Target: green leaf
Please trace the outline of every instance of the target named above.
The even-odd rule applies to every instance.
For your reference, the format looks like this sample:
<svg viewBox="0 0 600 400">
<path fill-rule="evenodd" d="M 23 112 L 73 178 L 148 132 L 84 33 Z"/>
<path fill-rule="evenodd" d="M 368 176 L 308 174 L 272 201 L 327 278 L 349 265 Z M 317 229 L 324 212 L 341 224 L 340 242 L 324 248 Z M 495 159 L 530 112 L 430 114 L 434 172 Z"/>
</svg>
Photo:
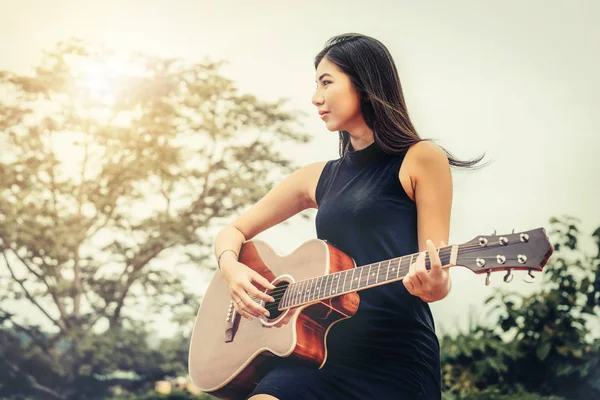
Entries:
<svg viewBox="0 0 600 400">
<path fill-rule="evenodd" d="M 557 374 L 558 376 L 567 375 L 574 369 L 572 365 L 568 364 L 561 364 L 563 365 L 559 365 L 557 369 Z"/>
<path fill-rule="evenodd" d="M 583 279 L 580 286 L 580 292 L 586 294 L 587 294 L 590 284 L 590 279 L 586 277 L 586 278 Z"/>
<path fill-rule="evenodd" d="M 537 349 L 536 355 L 542 361 L 546 359 L 551 349 L 551 343 L 549 342 L 543 342 Z"/>
</svg>

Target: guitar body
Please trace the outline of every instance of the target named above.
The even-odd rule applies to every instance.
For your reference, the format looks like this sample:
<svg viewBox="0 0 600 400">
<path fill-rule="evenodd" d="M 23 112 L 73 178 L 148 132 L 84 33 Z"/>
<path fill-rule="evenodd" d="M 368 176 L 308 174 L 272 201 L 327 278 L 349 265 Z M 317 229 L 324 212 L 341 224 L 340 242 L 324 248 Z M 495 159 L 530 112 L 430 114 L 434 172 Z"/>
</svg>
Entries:
<svg viewBox="0 0 600 400">
<path fill-rule="evenodd" d="M 209 285 L 196 318 L 191 340 L 189 356 L 189 372 L 193 383 L 203 391 L 225 399 L 242 399 L 251 392 L 263 376 L 284 356 L 321 368 L 327 359 L 326 336 L 331 326 L 336 322 L 354 315 L 359 306 L 359 295 L 353 292 L 273 313 L 269 318 L 247 320 L 235 312 L 226 283 L 219 270 Z M 240 262 L 253 269 L 279 288 L 287 284 L 356 267 L 353 259 L 324 240 L 314 239 L 306 242 L 289 255 L 281 256 L 262 240 L 251 240 L 244 243 L 239 256 Z"/>
</svg>

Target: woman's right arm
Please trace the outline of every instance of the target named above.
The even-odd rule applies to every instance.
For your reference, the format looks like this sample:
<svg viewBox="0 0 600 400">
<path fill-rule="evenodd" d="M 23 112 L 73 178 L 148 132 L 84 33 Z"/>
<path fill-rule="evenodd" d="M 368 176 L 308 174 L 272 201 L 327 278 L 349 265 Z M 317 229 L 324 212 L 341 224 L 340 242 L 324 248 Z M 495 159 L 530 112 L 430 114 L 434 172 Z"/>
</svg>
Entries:
<svg viewBox="0 0 600 400">
<path fill-rule="evenodd" d="M 317 208 L 315 196 L 317 183 L 326 162 L 317 162 L 298 169 L 273 187 L 264 197 L 238 217 L 235 221 L 223 228 L 216 237 L 214 244 L 215 256 L 219 256 L 225 249 L 233 249 L 235 253 L 228 251 L 222 254 L 219 264 L 229 288 L 236 310 L 243 316 L 249 319 L 253 316 L 260 317 L 268 314 L 267 310 L 252 300 L 251 296 L 267 301 L 274 301 L 270 296 L 258 290 L 253 283 L 257 283 L 263 287 L 273 289 L 273 285 L 259 274 L 238 261 L 236 257 L 239 253 L 243 243 L 265 230 L 288 219 L 298 213 L 308 208 Z"/>
</svg>

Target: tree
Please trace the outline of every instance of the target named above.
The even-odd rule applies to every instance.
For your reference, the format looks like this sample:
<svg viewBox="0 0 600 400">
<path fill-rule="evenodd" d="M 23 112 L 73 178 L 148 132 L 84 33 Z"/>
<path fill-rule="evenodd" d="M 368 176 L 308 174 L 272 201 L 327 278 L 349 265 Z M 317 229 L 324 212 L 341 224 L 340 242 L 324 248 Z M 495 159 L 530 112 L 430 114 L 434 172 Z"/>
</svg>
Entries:
<svg viewBox="0 0 600 400">
<path fill-rule="evenodd" d="M 15 378 L 24 391 L 51 398 L 92 398 L 112 383 L 98 379 L 119 368 L 142 371 L 144 375 L 163 375 L 177 368 L 148 370 L 155 361 L 145 343 L 151 315 L 166 309 L 181 321 L 185 315 L 189 322 L 180 328 L 189 330 L 200 301 L 174 268 L 185 263 L 212 269 L 212 230 L 224 220 L 260 199 L 272 184 L 297 167 L 276 147 L 281 144 L 307 143 L 309 136 L 298 131 L 298 112 L 285 110 L 286 101 L 264 102 L 251 95 L 239 93 L 233 82 L 219 74 L 220 62 L 193 63 L 138 54 L 125 57 L 73 38 L 46 53 L 32 75 L 0 71 L 0 242 L 0 327 L 4 326 L 0 362 L 10 372 L 3 379 Z M 39 313 L 30 321 L 19 308 L 25 301 Z M 23 352 L 9 352 L 18 337 Z M 13 384 L 0 389 L 6 391 L 15 389 Z"/>
<path fill-rule="evenodd" d="M 498 399 L 546 398 L 583 399 L 600 398 L 600 338 L 592 336 L 589 326 L 600 321 L 600 227 L 592 235 L 592 241 L 597 247 L 596 254 L 589 254 L 582 249 L 579 231 L 577 225 L 578 220 L 572 217 L 549 220 L 552 226 L 551 235 L 555 252 L 544 269 L 543 276 L 543 289 L 528 296 L 522 296 L 517 293 L 499 291 L 485 301 L 494 309 L 499 311 L 498 322 L 490 327 L 474 326 L 466 333 L 453 337 L 446 335 L 442 338 L 443 347 L 444 381 L 447 399 L 493 398 Z"/>
</svg>

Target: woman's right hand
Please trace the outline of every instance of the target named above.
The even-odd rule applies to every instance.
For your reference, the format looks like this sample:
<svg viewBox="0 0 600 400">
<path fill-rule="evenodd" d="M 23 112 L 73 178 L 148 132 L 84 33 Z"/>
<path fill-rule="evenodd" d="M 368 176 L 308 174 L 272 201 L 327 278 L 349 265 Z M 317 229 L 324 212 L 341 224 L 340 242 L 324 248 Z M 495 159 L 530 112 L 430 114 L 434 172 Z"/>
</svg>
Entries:
<svg viewBox="0 0 600 400">
<path fill-rule="evenodd" d="M 265 316 L 269 317 L 269 312 L 251 297 L 263 300 L 266 302 L 275 302 L 274 298 L 259 290 L 253 283 L 256 283 L 265 288 L 273 290 L 276 287 L 254 270 L 236 260 L 228 259 L 220 264 L 223 275 L 229 289 L 230 295 L 234 303 L 234 307 L 239 314 L 250 320 L 255 316 L 259 318 Z"/>
</svg>

